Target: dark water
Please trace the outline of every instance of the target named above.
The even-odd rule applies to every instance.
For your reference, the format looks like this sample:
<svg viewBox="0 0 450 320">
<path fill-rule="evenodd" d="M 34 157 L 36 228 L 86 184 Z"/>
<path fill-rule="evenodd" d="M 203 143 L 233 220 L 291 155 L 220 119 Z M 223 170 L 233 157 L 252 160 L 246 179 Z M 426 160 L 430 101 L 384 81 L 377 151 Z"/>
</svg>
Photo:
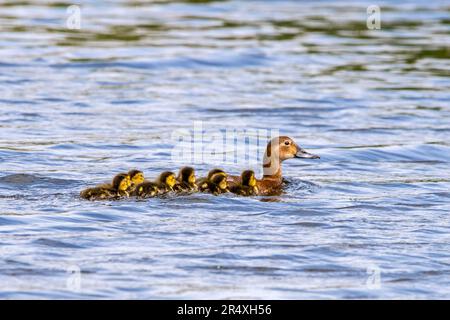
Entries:
<svg viewBox="0 0 450 320">
<path fill-rule="evenodd" d="M 450 63 L 450 6 L 448 1 L 377 1 L 381 9 L 381 30 L 366 29 L 367 8 L 372 2 L 352 1 L 115 1 L 82 1 L 81 30 L 68 30 L 66 24 L 68 2 L 55 1 L 1 1 L 0 11 L 0 298 L 431 298 L 450 298 Z M 113 174 L 136 167 L 153 176 L 166 169 L 175 170 L 185 163 L 171 156 L 176 143 L 172 137 L 175 130 L 192 130 L 194 121 L 201 121 L 207 130 L 276 128 L 323 158 L 318 161 L 289 160 L 283 167 L 288 184 L 282 196 L 265 198 L 216 197 L 204 194 L 146 201 L 86 202 L 77 198 L 81 188 L 109 179 Z M 201 174 L 214 165 L 236 173 L 247 167 L 240 162 L 195 164 Z"/>
</svg>

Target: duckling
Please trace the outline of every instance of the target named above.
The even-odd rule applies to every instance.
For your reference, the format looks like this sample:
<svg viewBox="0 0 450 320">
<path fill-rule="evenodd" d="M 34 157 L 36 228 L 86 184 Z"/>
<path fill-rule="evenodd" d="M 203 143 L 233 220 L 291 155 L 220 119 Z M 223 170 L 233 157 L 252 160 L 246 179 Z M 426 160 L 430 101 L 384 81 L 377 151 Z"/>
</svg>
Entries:
<svg viewBox="0 0 450 320">
<path fill-rule="evenodd" d="M 160 193 L 166 193 L 172 191 L 174 191 L 174 187 L 176 186 L 177 182 L 174 172 L 166 171 L 162 173 L 161 173 L 159 177 L 156 182 L 160 191 Z"/>
<path fill-rule="evenodd" d="M 196 184 L 195 170 L 191 167 L 184 167 L 180 169 L 177 179 L 178 182 L 175 187 L 175 190 L 180 192 L 183 191 L 196 191 L 198 190 L 198 186 Z"/>
<path fill-rule="evenodd" d="M 117 174 L 113 179 L 111 184 L 106 184 L 84 190 L 80 194 L 81 197 L 88 200 L 93 200 L 116 199 L 119 197 L 124 196 L 128 197 L 129 195 L 127 191 L 130 185 L 130 182 L 127 174 Z"/>
<path fill-rule="evenodd" d="M 200 191 L 206 191 L 208 188 L 208 184 L 211 180 L 213 176 L 217 174 L 220 175 L 227 176 L 227 175 L 224 170 L 216 168 L 209 171 L 207 177 L 201 178 L 197 183 L 198 187 Z"/>
<path fill-rule="evenodd" d="M 145 180 L 143 171 L 138 170 L 132 170 L 128 172 L 128 175 L 130 178 L 131 185 L 128 191 L 131 194 L 133 194 L 135 190 L 138 185 L 144 183 Z"/>
<path fill-rule="evenodd" d="M 242 172 L 241 177 L 241 184 L 234 186 L 230 187 L 230 191 L 239 195 L 246 196 L 251 196 L 258 195 L 258 191 L 257 182 L 254 171 L 250 170 L 247 170 Z"/>
<path fill-rule="evenodd" d="M 153 182 L 146 181 L 136 186 L 135 190 L 133 191 L 132 195 L 137 197 L 140 198 L 146 198 L 153 197 L 159 194 L 160 191 L 157 184 Z"/>
<path fill-rule="evenodd" d="M 229 192 L 228 188 L 227 177 L 226 175 L 219 173 L 215 173 L 212 177 L 208 182 L 208 188 L 203 191 L 207 191 L 215 195 L 218 195 L 224 193 Z"/>
</svg>

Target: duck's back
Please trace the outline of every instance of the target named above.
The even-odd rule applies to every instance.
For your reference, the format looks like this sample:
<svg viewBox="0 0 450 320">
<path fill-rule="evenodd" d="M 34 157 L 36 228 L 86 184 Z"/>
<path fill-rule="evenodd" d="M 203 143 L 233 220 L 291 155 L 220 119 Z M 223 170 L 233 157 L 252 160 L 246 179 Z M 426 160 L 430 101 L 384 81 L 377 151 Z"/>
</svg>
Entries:
<svg viewBox="0 0 450 320">
<path fill-rule="evenodd" d="M 230 188 L 230 191 L 238 195 L 245 196 L 254 196 L 259 195 L 259 191 L 257 187 L 253 187 L 241 185 L 239 185 Z"/>
<path fill-rule="evenodd" d="M 104 185 L 102 186 L 101 186 L 90 188 L 83 190 L 80 194 L 81 197 L 88 200 L 96 200 L 109 199 L 114 197 L 118 195 L 116 193 L 111 187 Z"/>
<path fill-rule="evenodd" d="M 153 196 L 157 193 L 159 192 L 158 184 L 148 181 L 146 181 L 136 186 L 134 191 L 133 191 L 132 195 L 138 197 L 144 197 Z"/>
</svg>

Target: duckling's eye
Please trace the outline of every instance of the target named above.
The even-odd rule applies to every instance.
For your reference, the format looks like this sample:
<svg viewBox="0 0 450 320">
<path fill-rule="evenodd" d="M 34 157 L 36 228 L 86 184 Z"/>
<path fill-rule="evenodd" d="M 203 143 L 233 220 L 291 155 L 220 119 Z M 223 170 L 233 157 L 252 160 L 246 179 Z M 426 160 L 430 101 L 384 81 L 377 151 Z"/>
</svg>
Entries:
<svg viewBox="0 0 450 320">
<path fill-rule="evenodd" d="M 290 145 L 290 141 L 285 141 L 285 143 L 283 143 L 287 146 Z"/>
</svg>

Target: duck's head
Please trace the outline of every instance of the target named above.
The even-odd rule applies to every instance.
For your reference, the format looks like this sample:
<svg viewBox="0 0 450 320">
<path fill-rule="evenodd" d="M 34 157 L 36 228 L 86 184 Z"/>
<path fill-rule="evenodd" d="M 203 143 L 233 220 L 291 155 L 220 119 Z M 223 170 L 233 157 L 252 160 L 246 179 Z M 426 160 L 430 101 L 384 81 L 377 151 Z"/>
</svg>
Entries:
<svg viewBox="0 0 450 320">
<path fill-rule="evenodd" d="M 215 185 L 221 190 L 225 190 L 228 188 L 227 177 L 228 176 L 218 173 L 212 176 L 211 181 L 214 185 Z"/>
<path fill-rule="evenodd" d="M 276 137 L 269 141 L 264 156 L 264 175 L 272 175 L 277 173 L 280 169 L 280 163 L 288 159 L 296 158 L 315 159 L 319 159 L 319 156 L 308 152 L 299 146 L 292 138 L 285 136 Z"/>
<path fill-rule="evenodd" d="M 246 186 L 255 187 L 257 182 L 256 180 L 254 171 L 250 170 L 247 170 L 242 172 L 241 177 L 242 185 Z"/>
<path fill-rule="evenodd" d="M 278 156 L 279 160 L 282 161 L 293 158 L 298 158 L 317 159 L 321 158 L 318 155 L 312 154 L 308 152 L 299 146 L 292 138 L 285 136 L 281 136 L 272 139 L 268 144 L 266 150 L 265 156 L 269 157 Z"/>
<path fill-rule="evenodd" d="M 113 188 L 117 190 L 118 191 L 125 191 L 129 188 L 130 184 L 130 180 L 128 174 L 122 173 L 123 174 L 119 174 L 114 177 L 112 183 Z"/>
<path fill-rule="evenodd" d="M 145 179 L 144 177 L 144 173 L 142 171 L 138 170 L 132 170 L 128 172 L 128 174 L 130 178 L 132 185 L 137 185 L 143 183 Z"/>
<path fill-rule="evenodd" d="M 173 188 L 177 182 L 174 172 L 167 171 L 160 174 L 158 181 L 160 183 L 166 185 L 171 188 Z"/>
<path fill-rule="evenodd" d="M 190 167 L 184 167 L 180 169 L 178 177 L 178 181 L 193 185 L 196 181 L 195 171 L 194 168 Z"/>
<path fill-rule="evenodd" d="M 227 177 L 227 175 L 225 171 L 221 169 L 215 168 L 217 169 L 213 169 L 208 172 L 207 179 L 211 181 L 212 177 L 215 175 L 221 175 Z"/>
</svg>

